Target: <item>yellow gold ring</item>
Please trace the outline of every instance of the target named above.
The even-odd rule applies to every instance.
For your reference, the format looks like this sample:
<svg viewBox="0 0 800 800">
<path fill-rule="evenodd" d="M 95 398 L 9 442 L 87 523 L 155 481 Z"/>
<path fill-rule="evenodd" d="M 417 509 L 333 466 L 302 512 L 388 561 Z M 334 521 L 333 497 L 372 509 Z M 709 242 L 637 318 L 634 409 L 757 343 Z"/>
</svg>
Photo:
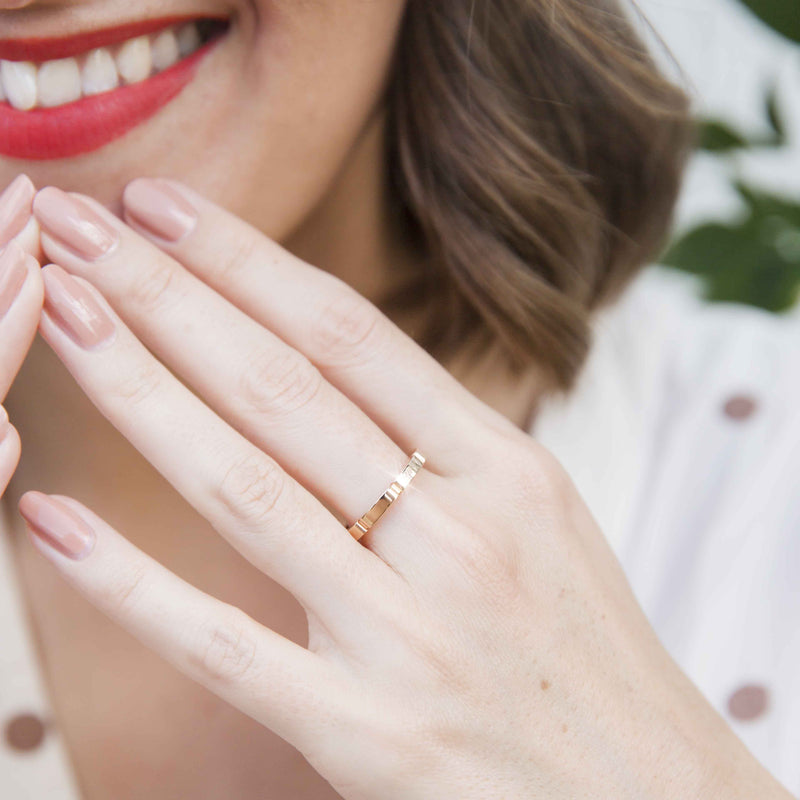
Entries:
<svg viewBox="0 0 800 800">
<path fill-rule="evenodd" d="M 404 490 L 425 463 L 425 458 L 416 450 L 407 465 L 377 502 L 360 518 L 347 529 L 357 541 L 366 533 L 385 512 L 394 501 Z"/>
</svg>

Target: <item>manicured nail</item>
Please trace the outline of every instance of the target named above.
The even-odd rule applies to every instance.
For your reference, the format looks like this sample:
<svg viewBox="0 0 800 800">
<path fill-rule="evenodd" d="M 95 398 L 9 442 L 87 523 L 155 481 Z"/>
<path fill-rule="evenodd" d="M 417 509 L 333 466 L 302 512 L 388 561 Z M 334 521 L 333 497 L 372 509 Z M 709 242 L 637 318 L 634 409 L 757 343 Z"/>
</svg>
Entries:
<svg viewBox="0 0 800 800">
<path fill-rule="evenodd" d="M 166 181 L 160 179 L 138 178 L 128 184 L 123 193 L 123 205 L 134 221 L 155 235 L 170 242 L 178 241 L 192 230 L 198 220 L 198 212 L 188 199 Z"/>
<path fill-rule="evenodd" d="M 82 560 L 91 552 L 96 538 L 92 529 L 74 510 L 63 503 L 39 491 L 28 491 L 20 498 L 18 509 L 33 533 L 41 540 L 64 555 L 76 560 Z"/>
<path fill-rule="evenodd" d="M 80 258 L 90 260 L 98 259 L 109 252 L 119 240 L 118 232 L 81 199 L 74 197 L 54 186 L 48 186 L 38 191 L 33 202 L 33 212 L 46 233 L 54 237 Z"/>
<path fill-rule="evenodd" d="M 8 415 L 6 409 L 0 405 L 0 443 L 4 440 L 10 429 L 10 424 Z"/>
<path fill-rule="evenodd" d="M 10 241 L 0 253 L 0 320 L 7 313 L 16 298 L 19 294 L 28 274 L 25 264 L 25 252 L 16 242 Z"/>
<path fill-rule="evenodd" d="M 36 191 L 35 186 L 27 175 L 19 174 L 0 195 L 0 244 L 5 244 L 23 228 L 31 212 L 32 201 Z"/>
<path fill-rule="evenodd" d="M 81 347 L 89 349 L 111 340 L 117 330 L 115 324 L 88 289 L 57 264 L 50 264 L 41 270 L 45 288 L 44 308 L 59 326 L 63 330 Z"/>
</svg>

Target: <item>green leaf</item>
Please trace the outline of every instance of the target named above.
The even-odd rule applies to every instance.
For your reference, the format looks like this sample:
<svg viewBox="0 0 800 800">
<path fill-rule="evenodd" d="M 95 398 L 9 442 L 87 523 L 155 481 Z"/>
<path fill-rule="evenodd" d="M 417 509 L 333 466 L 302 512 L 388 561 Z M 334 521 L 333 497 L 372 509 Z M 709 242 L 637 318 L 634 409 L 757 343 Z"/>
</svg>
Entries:
<svg viewBox="0 0 800 800">
<path fill-rule="evenodd" d="M 735 149 L 746 148 L 748 144 L 747 140 L 740 134 L 723 122 L 718 120 L 699 120 L 698 143 L 699 149 L 714 152 L 727 152 Z"/>
<path fill-rule="evenodd" d="M 798 8 L 797 0 L 739 0 L 771 28 L 794 42 L 800 43 L 800 12 Z"/>
<path fill-rule="evenodd" d="M 777 88 L 774 84 L 770 89 L 766 99 L 766 114 L 770 125 L 776 136 L 776 145 L 783 146 L 786 142 L 786 132 L 782 116 L 778 107 L 777 96 Z M 797 12 L 800 13 L 800 8 Z"/>
<path fill-rule="evenodd" d="M 787 235 L 791 243 L 800 232 L 800 205 L 789 200 L 760 193 L 740 183 L 735 186 L 748 204 L 750 212 L 746 218 L 735 224 L 710 223 L 699 226 L 671 245 L 658 261 L 702 277 L 706 288 L 706 296 L 711 300 L 747 303 L 773 311 L 782 311 L 793 306 L 797 301 L 800 290 L 800 258 L 795 247 L 787 245 Z"/>
</svg>

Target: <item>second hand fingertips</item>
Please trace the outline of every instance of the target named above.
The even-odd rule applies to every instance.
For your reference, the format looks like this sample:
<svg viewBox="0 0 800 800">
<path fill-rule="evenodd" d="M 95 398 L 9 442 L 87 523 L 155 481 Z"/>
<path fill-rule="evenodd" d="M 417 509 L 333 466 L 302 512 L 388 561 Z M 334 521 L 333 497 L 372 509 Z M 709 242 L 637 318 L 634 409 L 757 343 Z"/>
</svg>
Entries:
<svg viewBox="0 0 800 800">
<path fill-rule="evenodd" d="M 91 349 L 112 342 L 116 332 L 115 322 L 88 289 L 62 268 L 55 264 L 49 264 L 41 271 L 45 289 L 44 309 L 57 325 L 76 343 L 84 349 Z"/>
<path fill-rule="evenodd" d="M 36 190 L 34 185 L 28 176 L 24 174 L 19 174 L 0 195 L 0 245 L 4 244 L 21 230 L 31 212 L 32 201 Z"/>
<path fill-rule="evenodd" d="M 73 197 L 55 186 L 47 186 L 38 192 L 33 202 L 33 212 L 45 232 L 63 245 L 79 258 L 90 261 L 96 260 L 113 250 L 119 240 L 119 234 L 104 219 L 79 198 Z"/>
<path fill-rule="evenodd" d="M 49 547 L 74 560 L 84 560 L 91 552 L 97 539 L 90 525 L 73 510 L 65 504 L 39 491 L 29 491 L 22 495 L 17 507 L 32 534 Z"/>
<path fill-rule="evenodd" d="M 27 277 L 27 270 L 25 266 L 25 252 L 12 240 L 3 250 L 0 256 L 0 320 L 8 312 L 20 292 Z"/>
<path fill-rule="evenodd" d="M 1 444 L 10 430 L 11 426 L 9 420 L 8 414 L 5 408 L 0 405 L 0 442 Z"/>
</svg>

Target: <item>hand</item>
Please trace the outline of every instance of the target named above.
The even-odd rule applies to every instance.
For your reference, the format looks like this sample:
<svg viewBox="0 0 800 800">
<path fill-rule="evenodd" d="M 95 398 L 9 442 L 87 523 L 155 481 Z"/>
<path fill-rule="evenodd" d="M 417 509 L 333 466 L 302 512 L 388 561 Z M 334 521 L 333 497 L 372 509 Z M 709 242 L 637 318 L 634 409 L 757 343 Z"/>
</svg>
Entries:
<svg viewBox="0 0 800 800">
<path fill-rule="evenodd" d="M 31 212 L 31 205 L 36 189 L 28 177 L 21 174 L 0 196 L 0 276 L 0 402 L 4 401 L 9 389 L 19 370 L 36 334 L 43 300 L 43 287 L 37 255 L 41 255 L 38 224 Z M 3 495 L 19 461 L 21 445 L 18 433 L 9 422 L 7 412 L 0 405 L 0 498 Z"/>
<path fill-rule="evenodd" d="M 787 797 L 666 654 L 644 617 L 607 543 L 563 469 L 538 443 L 469 393 L 431 357 L 345 283 L 295 258 L 242 221 L 176 181 L 138 179 L 125 187 L 124 223 L 91 198 L 47 187 L 33 203 L 45 255 L 56 263 L 42 268 L 47 298 L 39 330 L 98 408 L 209 522 L 253 564 L 293 593 L 308 615 L 309 642 L 307 650 L 186 583 L 142 552 L 76 499 L 30 491 L 19 502 L 36 546 L 89 600 L 181 670 L 286 739 L 348 800 L 445 800 L 602 797 L 626 798 Z M 357 542 L 346 530 L 386 489 L 418 448 L 428 462 L 370 532 Z"/>
</svg>

